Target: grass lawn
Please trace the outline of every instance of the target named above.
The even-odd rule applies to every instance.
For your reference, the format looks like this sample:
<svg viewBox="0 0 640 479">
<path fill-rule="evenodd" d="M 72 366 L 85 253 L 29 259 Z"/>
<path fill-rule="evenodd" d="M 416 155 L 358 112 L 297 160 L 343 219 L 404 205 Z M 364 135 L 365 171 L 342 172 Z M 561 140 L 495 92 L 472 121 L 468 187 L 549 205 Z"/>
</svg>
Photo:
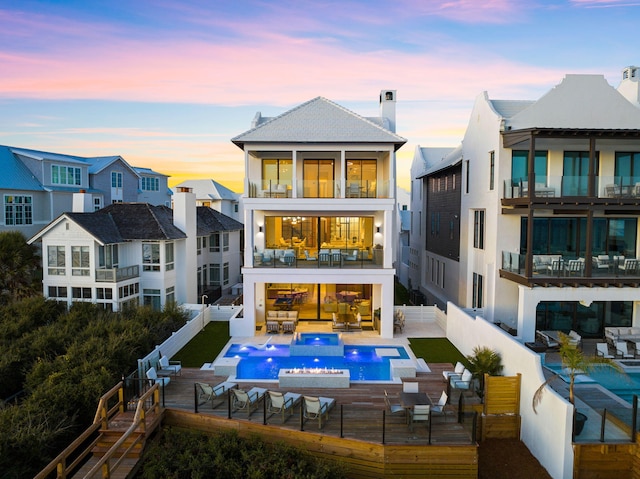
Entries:
<svg viewBox="0 0 640 479">
<path fill-rule="evenodd" d="M 214 321 L 207 324 L 204 330 L 196 335 L 193 339 L 178 352 L 172 359 L 181 361 L 183 367 L 195 367 L 200 368 L 204 363 L 213 361 L 222 350 L 230 338 L 229 331 L 229 323 L 226 321 Z"/>
<path fill-rule="evenodd" d="M 409 338 L 409 344 L 416 357 L 421 357 L 428 363 L 450 363 L 453 365 L 458 361 L 462 362 L 466 366 L 470 366 L 465 356 L 446 338 Z"/>
</svg>

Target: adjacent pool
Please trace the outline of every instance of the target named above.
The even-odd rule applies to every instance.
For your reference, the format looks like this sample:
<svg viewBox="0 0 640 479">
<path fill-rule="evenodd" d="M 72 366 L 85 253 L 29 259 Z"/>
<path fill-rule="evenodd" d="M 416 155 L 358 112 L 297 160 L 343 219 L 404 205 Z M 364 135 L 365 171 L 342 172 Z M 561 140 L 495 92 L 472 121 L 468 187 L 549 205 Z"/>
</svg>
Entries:
<svg viewBox="0 0 640 479">
<path fill-rule="evenodd" d="M 353 345 L 343 344 L 344 352 L 341 356 L 319 354 L 299 355 L 290 355 L 290 345 L 272 344 L 263 349 L 241 344 L 232 344 L 225 353 L 224 357 L 241 359 L 236 370 L 236 378 L 246 380 L 254 379 L 259 380 L 278 380 L 279 369 L 310 368 L 349 369 L 351 381 L 391 381 L 390 359 L 409 359 L 408 353 L 403 346 L 365 345 Z M 301 341 L 309 343 L 314 341 L 310 336 Z"/>
</svg>

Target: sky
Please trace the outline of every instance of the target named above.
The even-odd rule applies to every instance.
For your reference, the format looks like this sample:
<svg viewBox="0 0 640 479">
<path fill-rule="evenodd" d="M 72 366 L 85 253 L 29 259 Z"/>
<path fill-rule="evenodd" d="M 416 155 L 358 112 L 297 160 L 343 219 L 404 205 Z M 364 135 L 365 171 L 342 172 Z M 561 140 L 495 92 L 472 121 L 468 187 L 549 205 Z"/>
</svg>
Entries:
<svg viewBox="0 0 640 479">
<path fill-rule="evenodd" d="M 211 178 L 240 193 L 243 188 L 244 160 L 242 151 L 229 140 L 249 129 L 256 112 L 273 117 L 315 97 L 322 96 L 364 116 L 378 116 L 380 90 L 397 90 L 396 132 L 409 141 L 396 153 L 398 186 L 409 188 L 411 162 L 416 147 L 455 147 L 461 142 L 475 98 L 486 91 L 491 99 L 535 100 L 559 83 L 567 73 L 602 74 L 614 88 L 619 84 L 623 67 L 640 64 L 638 33 L 640 22 L 640 0 L 339 0 L 240 0 L 218 1 L 196 0 L 50 0 L 0 0 L 0 144 L 81 156 L 121 155 L 132 166 L 147 167 L 168 175 L 170 187 L 187 179 Z"/>
</svg>

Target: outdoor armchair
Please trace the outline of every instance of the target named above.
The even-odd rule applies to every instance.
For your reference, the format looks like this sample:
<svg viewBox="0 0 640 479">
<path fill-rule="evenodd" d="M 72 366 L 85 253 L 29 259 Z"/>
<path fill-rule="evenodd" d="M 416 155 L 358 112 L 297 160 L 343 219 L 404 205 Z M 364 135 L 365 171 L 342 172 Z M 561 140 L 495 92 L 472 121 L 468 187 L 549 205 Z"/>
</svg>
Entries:
<svg viewBox="0 0 640 479">
<path fill-rule="evenodd" d="M 212 408 L 214 408 L 223 403 L 223 400 L 216 405 L 214 405 L 215 398 L 221 398 L 230 390 L 238 387 L 237 383 L 226 381 L 213 386 L 206 383 L 196 382 L 195 384 L 198 397 L 198 405 L 201 405 L 207 402 L 211 401 Z"/>
<path fill-rule="evenodd" d="M 232 407 L 233 411 L 240 410 L 246 410 L 248 418 L 251 414 L 258 406 L 259 401 L 263 398 L 267 390 L 266 388 L 254 387 L 248 391 L 240 389 L 231 389 L 233 394 Z"/>
<path fill-rule="evenodd" d="M 303 414 L 305 419 L 318 420 L 319 429 L 322 429 L 322 421 L 323 417 L 328 420 L 329 412 L 335 405 L 335 399 L 331 398 L 321 397 L 304 396 L 304 403 Z"/>
<path fill-rule="evenodd" d="M 289 392 L 284 393 L 273 391 L 268 391 L 268 396 L 267 411 L 272 414 L 281 414 L 283 424 L 287 418 L 293 414 L 294 409 L 301 401 L 301 394 Z"/>
</svg>

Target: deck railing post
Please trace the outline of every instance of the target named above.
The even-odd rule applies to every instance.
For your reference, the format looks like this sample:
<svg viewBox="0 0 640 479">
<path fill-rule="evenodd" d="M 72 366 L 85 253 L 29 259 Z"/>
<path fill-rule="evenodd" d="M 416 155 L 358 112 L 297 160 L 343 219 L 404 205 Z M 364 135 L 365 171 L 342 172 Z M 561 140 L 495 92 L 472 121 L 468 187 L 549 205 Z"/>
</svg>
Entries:
<svg viewBox="0 0 640 479">
<path fill-rule="evenodd" d="M 605 426 L 607 414 L 607 410 L 606 407 L 603 411 L 601 422 L 600 441 L 600 442 L 604 442 L 605 438 Z"/>
<path fill-rule="evenodd" d="M 382 444 L 385 444 L 385 439 L 386 421 L 386 410 L 383 410 L 382 413 Z"/>
<path fill-rule="evenodd" d="M 341 403 L 340 408 L 340 438 L 344 438 L 343 431 L 343 406 Z"/>
<path fill-rule="evenodd" d="M 263 396 L 262 402 L 263 404 L 263 425 L 266 425 L 267 423 L 267 404 L 266 406 L 267 400 L 267 395 L 266 392 Z"/>
<path fill-rule="evenodd" d="M 198 397 L 197 386 L 194 382 L 194 411 L 197 415 L 198 411 Z"/>
<path fill-rule="evenodd" d="M 304 404 L 302 404 L 300 408 L 300 431 L 304 431 L 304 413 L 303 408 L 304 410 Z"/>
<path fill-rule="evenodd" d="M 635 443 L 636 441 L 637 422 L 638 402 L 638 397 L 639 396 L 635 395 L 633 397 L 632 420 L 631 437 L 631 441 Z"/>
<path fill-rule="evenodd" d="M 228 419 L 232 419 L 232 397 L 231 391 L 228 391 L 227 393 L 228 405 Z"/>
<path fill-rule="evenodd" d="M 428 444 L 431 445 L 431 441 L 432 425 L 432 413 L 430 409 L 429 411 L 428 432 Z"/>
<path fill-rule="evenodd" d="M 471 436 L 472 438 L 472 443 L 476 443 L 477 441 L 476 433 L 478 416 L 478 412 L 476 411 L 475 411 L 473 416 Z"/>
</svg>

